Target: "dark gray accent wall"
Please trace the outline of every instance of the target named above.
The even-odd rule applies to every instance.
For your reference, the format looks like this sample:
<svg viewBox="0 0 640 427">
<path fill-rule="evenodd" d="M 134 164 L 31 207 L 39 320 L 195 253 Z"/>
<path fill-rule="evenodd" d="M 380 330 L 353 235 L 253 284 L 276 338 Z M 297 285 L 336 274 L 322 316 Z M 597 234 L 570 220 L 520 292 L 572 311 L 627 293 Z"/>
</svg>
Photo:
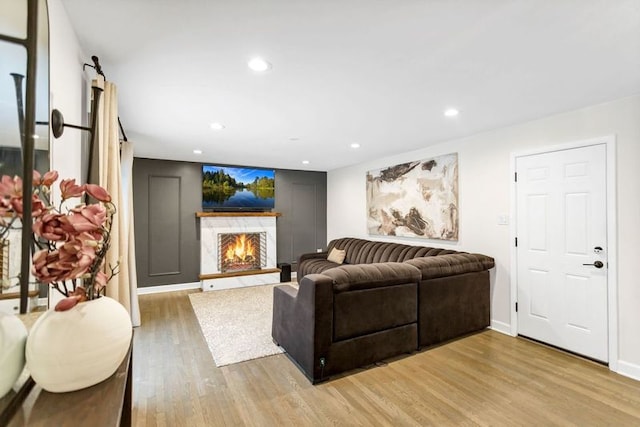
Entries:
<svg viewBox="0 0 640 427">
<path fill-rule="evenodd" d="M 133 168 L 134 216 L 138 281 L 140 287 L 199 282 L 200 244 L 199 225 L 195 213 L 201 210 L 201 163 L 135 158 Z M 275 211 L 283 214 L 277 218 L 277 263 L 292 263 L 294 270 L 297 257 L 303 253 L 326 248 L 326 173 L 288 170 L 276 170 L 276 190 Z"/>
<path fill-rule="evenodd" d="M 195 212 L 201 210 L 201 172 L 199 164 L 193 163 L 135 158 L 133 169 L 134 221 L 136 244 L 136 264 L 139 287 L 199 282 L 200 246 Z"/>
<path fill-rule="evenodd" d="M 326 249 L 326 225 L 326 172 L 297 171 L 293 170 L 276 170 L 276 196 L 275 211 L 283 214 L 277 221 L 277 257 L 279 263 L 291 263 L 295 272 L 295 266 L 298 256 L 303 253 L 314 252 L 318 249 Z"/>
</svg>

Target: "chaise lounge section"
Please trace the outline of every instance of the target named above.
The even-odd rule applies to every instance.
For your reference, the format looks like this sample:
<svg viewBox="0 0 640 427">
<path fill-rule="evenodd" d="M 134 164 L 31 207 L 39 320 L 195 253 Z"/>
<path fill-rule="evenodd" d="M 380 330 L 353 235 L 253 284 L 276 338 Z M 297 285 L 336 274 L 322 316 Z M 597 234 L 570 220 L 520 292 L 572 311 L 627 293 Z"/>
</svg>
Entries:
<svg viewBox="0 0 640 427">
<path fill-rule="evenodd" d="M 448 340 L 487 327 L 490 320 L 489 271 L 494 265 L 494 260 L 488 256 L 441 249 L 349 238 L 335 239 L 329 243 L 327 252 L 302 255 L 299 259 L 298 268 L 299 289 L 286 284 L 274 288 L 274 305 L 272 329 L 273 339 L 286 350 L 289 356 L 313 383 L 324 380 L 330 376 L 394 356 Z M 344 260 L 342 264 L 330 260 L 333 249 L 344 252 Z"/>
</svg>

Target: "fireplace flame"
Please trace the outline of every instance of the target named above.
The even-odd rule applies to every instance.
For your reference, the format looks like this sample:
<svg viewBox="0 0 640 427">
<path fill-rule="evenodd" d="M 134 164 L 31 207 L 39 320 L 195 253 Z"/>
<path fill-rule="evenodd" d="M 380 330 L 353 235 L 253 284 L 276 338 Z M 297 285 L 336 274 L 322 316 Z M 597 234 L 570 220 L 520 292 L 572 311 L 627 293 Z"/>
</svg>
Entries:
<svg viewBox="0 0 640 427">
<path fill-rule="evenodd" d="M 254 258 L 255 254 L 255 250 L 254 246 L 251 241 L 247 241 L 245 233 L 240 235 L 236 236 L 234 244 L 229 244 L 226 250 L 226 260 L 239 262 L 243 262 L 248 261 Z"/>
</svg>

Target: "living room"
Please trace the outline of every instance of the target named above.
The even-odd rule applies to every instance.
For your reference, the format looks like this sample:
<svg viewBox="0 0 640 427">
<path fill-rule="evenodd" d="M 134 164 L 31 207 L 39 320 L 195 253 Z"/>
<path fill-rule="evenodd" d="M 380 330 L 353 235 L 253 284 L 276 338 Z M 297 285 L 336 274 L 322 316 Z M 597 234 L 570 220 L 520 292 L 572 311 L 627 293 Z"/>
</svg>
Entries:
<svg viewBox="0 0 640 427">
<path fill-rule="evenodd" d="M 309 86 L 319 86 L 327 99 L 310 90 L 299 95 L 318 101 L 318 116 L 323 105 L 345 106 L 314 125 L 336 128 L 341 110 L 353 113 L 348 96 L 378 105 L 366 116 L 353 115 L 351 128 L 330 144 L 325 129 L 317 129 L 319 139 L 299 128 L 278 129 L 282 141 L 260 138 L 260 127 L 246 134 L 247 143 L 268 144 L 269 158 L 251 145 L 233 152 L 232 147 L 196 148 L 188 139 L 197 134 L 186 126 L 179 147 L 167 145 L 165 154 L 152 156 L 150 149 L 162 150 L 167 142 L 148 136 L 155 132 L 133 124 L 181 120 L 173 114 L 191 103 L 169 84 L 166 94 L 144 91 L 159 105 L 164 97 L 174 96 L 152 121 L 139 121 L 132 117 L 147 100 L 131 99 L 128 75 L 144 59 L 157 66 L 167 59 L 123 47 L 119 57 L 109 57 L 109 38 L 96 43 L 82 37 L 94 23 L 77 21 L 86 9 L 105 7 L 99 2 L 48 0 L 50 28 L 50 106 L 64 112 L 67 123 L 84 123 L 86 87 L 95 72 L 82 67 L 93 54 L 100 56 L 107 77 L 120 87 L 120 119 L 131 140 L 142 145 L 133 170 L 159 170 L 169 176 L 199 180 L 201 164 L 219 164 L 276 169 L 276 178 L 311 185 L 323 210 L 315 219 L 312 251 L 325 248 L 331 240 L 350 237 L 484 254 L 496 260 L 490 272 L 490 330 L 341 376 L 313 386 L 284 354 L 216 369 L 187 296 L 200 286 L 199 242 L 182 250 L 194 254 L 186 275 L 143 277 L 139 289 L 150 288 L 155 293 L 140 296 L 141 324 L 134 334 L 133 418 L 136 425 L 220 425 L 325 424 L 408 425 L 613 423 L 631 425 L 639 420 L 640 343 L 638 336 L 640 291 L 636 285 L 640 171 L 636 166 L 640 153 L 640 3 L 632 0 L 615 3 L 563 1 L 551 6 L 516 5 L 508 1 L 485 6 L 384 2 L 373 8 L 359 2 L 346 8 L 340 20 L 330 10 L 310 3 L 273 2 L 283 21 L 277 20 L 267 6 L 245 1 L 240 9 L 213 8 L 233 24 L 249 11 L 268 17 L 266 27 L 322 11 L 310 28 L 369 24 L 383 27 L 363 37 L 367 60 L 385 51 L 386 31 L 399 31 L 405 19 L 408 39 L 420 28 L 435 39 L 436 21 L 450 19 L 465 31 L 440 36 L 450 44 L 411 55 L 399 48 L 397 56 L 382 56 L 378 65 L 398 79 L 429 68 L 439 69 L 438 77 L 455 74 L 456 91 L 441 83 L 429 86 L 433 93 L 414 93 L 362 75 L 362 87 L 341 76 L 341 67 L 364 71 L 353 60 L 324 66 L 327 81 L 310 80 Z M 606 154 L 606 258 L 596 258 L 592 250 L 588 260 L 603 259 L 609 264 L 602 271 L 608 281 L 606 308 L 607 360 L 600 364 L 519 338 L 517 275 L 517 204 L 514 175 L 522 157 L 601 144 Z M 457 152 L 459 236 L 454 240 L 372 235 L 368 227 L 367 172 L 452 154 Z M 52 166 L 64 177 L 81 177 L 81 134 L 67 131 L 62 139 L 51 141 Z M 305 102 L 287 95 L 289 108 L 275 113 L 263 97 L 264 76 L 250 76 L 259 79 L 253 89 L 265 119 L 279 123 Z M 505 69 L 489 68 L 475 55 L 461 62 L 455 52 L 485 37 L 497 46 L 486 59 Z M 182 239 L 198 240 L 196 212 L 202 210 L 199 187 L 188 194 L 193 203 L 180 218 L 188 218 Z M 148 12 L 144 2 L 131 2 L 131 19 L 144 28 L 146 19 L 163 19 L 168 28 L 176 25 L 170 17 Z M 441 100 L 449 89 L 452 104 L 426 102 L 419 112 L 401 109 L 407 120 L 392 114 L 405 101 L 412 106 L 417 96 Z M 312 40 L 317 51 L 339 49 L 340 41 L 323 32 Z M 214 138 L 227 138 L 240 148 L 233 122 L 225 122 L 223 130 L 206 129 Z M 279 241 L 277 262 L 294 264 L 301 253 Z M 206 8 L 200 1 L 181 6 L 167 1 L 158 11 Z M 189 68 L 203 66 L 186 55 L 176 57 L 189 81 Z M 176 45 L 193 37 L 186 28 L 179 28 Z M 276 204 L 295 204 L 291 192 L 279 200 L 276 188 Z M 309 55 L 299 55 L 301 69 L 316 61 Z M 531 19 L 506 25 L 504 21 L 527 13 Z M 286 66 L 271 58 L 271 76 Z M 433 13 L 425 26 L 414 12 Z M 358 8 L 372 20 L 356 20 L 353 14 Z M 438 13 L 465 12 L 459 21 Z M 539 30 L 524 37 L 518 24 Z M 446 118 L 444 109 L 458 107 L 459 115 Z M 148 200 L 147 195 L 134 195 L 134 205 Z M 233 101 L 233 108 L 251 103 L 251 99 Z M 227 64 L 236 75 L 244 64 Z M 195 79 L 188 86 L 206 86 L 206 81 Z M 509 44 L 508 28 L 519 43 Z M 262 122 L 265 132 L 277 124 Z M 232 96 L 232 84 L 223 95 Z M 223 78 L 212 68 L 214 79 Z M 547 55 L 554 43 L 560 47 Z M 558 31 L 565 26 L 575 32 Z M 572 22 L 562 21 L 572 13 Z"/>
</svg>

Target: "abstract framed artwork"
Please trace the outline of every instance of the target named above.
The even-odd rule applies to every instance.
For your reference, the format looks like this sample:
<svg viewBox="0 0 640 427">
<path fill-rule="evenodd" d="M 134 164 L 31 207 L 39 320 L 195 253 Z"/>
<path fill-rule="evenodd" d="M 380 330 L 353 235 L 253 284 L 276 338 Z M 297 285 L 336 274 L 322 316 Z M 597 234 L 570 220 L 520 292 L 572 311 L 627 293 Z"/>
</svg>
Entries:
<svg viewBox="0 0 640 427">
<path fill-rule="evenodd" d="M 459 232 L 458 211 L 458 157 L 457 152 L 428 159 L 400 164 L 382 169 L 368 171 L 366 184 L 367 198 L 367 225 L 369 234 L 376 235 L 414 237 L 457 241 Z"/>
</svg>

